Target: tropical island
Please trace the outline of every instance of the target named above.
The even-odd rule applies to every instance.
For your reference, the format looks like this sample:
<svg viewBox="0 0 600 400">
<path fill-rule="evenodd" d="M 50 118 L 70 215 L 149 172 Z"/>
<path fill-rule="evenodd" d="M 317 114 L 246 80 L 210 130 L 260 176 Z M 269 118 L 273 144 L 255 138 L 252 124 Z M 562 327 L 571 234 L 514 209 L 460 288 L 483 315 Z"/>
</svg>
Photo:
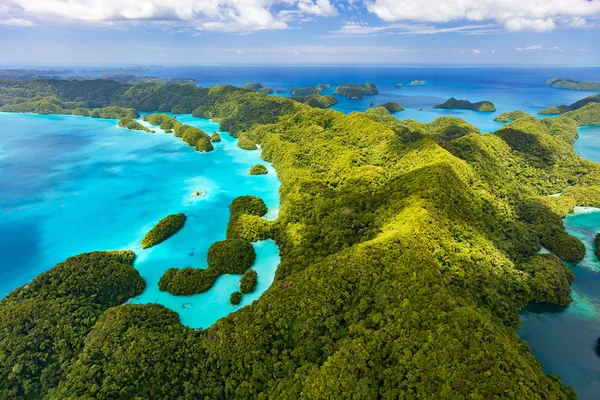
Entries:
<svg viewBox="0 0 600 400">
<path fill-rule="evenodd" d="M 262 164 L 256 164 L 250 169 L 249 173 L 252 175 L 264 175 L 268 173 L 268 171 L 266 167 Z"/>
<path fill-rule="evenodd" d="M 134 120 L 130 117 L 124 117 L 119 120 L 118 125 L 127 129 L 132 130 L 136 130 L 148 132 L 154 132 L 146 127 L 137 121 Z"/>
<path fill-rule="evenodd" d="M 412 86 L 416 86 L 425 85 L 426 83 L 426 81 L 424 80 L 414 80 L 410 82 L 411 87 Z"/>
<path fill-rule="evenodd" d="M 600 82 L 580 81 L 572 79 L 552 78 L 545 83 L 553 88 L 562 89 L 576 90 L 581 91 L 600 91 Z"/>
<path fill-rule="evenodd" d="M 404 88 L 404 85 L 401 83 L 399 83 L 395 85 L 394 88 L 396 89 L 400 89 Z"/>
<path fill-rule="evenodd" d="M 345 96 L 348 99 L 362 99 L 364 95 L 375 95 L 379 94 L 375 84 L 369 83 L 362 84 L 350 83 L 342 83 L 337 86 L 333 94 L 337 94 Z"/>
<path fill-rule="evenodd" d="M 519 110 L 516 110 L 512 112 L 507 112 L 500 115 L 495 118 L 494 117 L 494 121 L 507 123 L 505 122 L 511 122 L 520 118 L 527 116 L 528 114 L 524 112 Z"/>
<path fill-rule="evenodd" d="M 488 101 L 483 101 L 472 103 L 466 100 L 458 100 L 453 97 L 441 104 L 434 106 L 434 109 L 466 109 L 481 112 L 495 112 L 496 110 L 494 104 Z"/>
<path fill-rule="evenodd" d="M 404 110 L 406 109 L 401 105 L 395 102 L 388 102 L 383 104 L 382 104 L 378 107 L 382 107 L 386 109 L 391 113 L 393 113 Z"/>
<path fill-rule="evenodd" d="M 188 268 L 167 270 L 159 287 L 174 294 L 190 294 L 211 286 L 219 273 L 245 274 L 254 260 L 251 242 L 269 237 L 277 242 L 282 256 L 272 286 L 254 302 L 233 312 L 206 329 L 196 330 L 182 325 L 176 312 L 159 305 L 125 304 L 144 290 L 145 282 L 132 265 L 135 255 L 132 251 L 87 253 L 67 259 L 0 300 L 0 355 L 0 397 L 29 399 L 100 398 L 352 398 L 470 398 L 575 399 L 574 391 L 546 372 L 515 333 L 520 311 L 530 302 L 566 305 L 572 301 L 570 284 L 575 277 L 562 261 L 578 261 L 585 255 L 585 245 L 565 231 L 562 220 L 576 205 L 600 207 L 600 165 L 579 157 L 573 148 L 578 125 L 600 123 L 599 104 L 589 104 L 554 118 L 519 117 L 493 133 L 484 134 L 460 118 L 443 117 L 429 123 L 393 117 L 384 106 L 346 115 L 331 109 L 314 108 L 293 100 L 229 86 L 200 88 L 189 85 L 126 84 L 50 80 L 27 86 L 28 82 L 0 81 L 0 89 L 18 87 L 19 91 L 0 90 L 0 105 L 33 110 L 30 104 L 54 97 L 68 111 L 72 101 L 89 108 L 121 107 L 154 113 L 147 120 L 177 131 L 178 120 L 154 114 L 186 109 L 198 117 L 214 119 L 242 143 L 260 145 L 263 158 L 274 166 L 281 181 L 281 207 L 277 221 L 265 221 L 266 206 L 259 198 L 241 197 L 232 202 L 226 240 L 210 247 L 207 270 Z M 242 291 L 231 294 L 230 303 L 242 301 Z M 243 287 L 250 288 L 253 280 L 249 273 Z M 550 254 L 538 254 L 544 246 Z"/>
<path fill-rule="evenodd" d="M 145 236 L 142 241 L 142 248 L 149 248 L 161 243 L 174 235 L 184 227 L 186 219 L 185 213 L 176 214 L 170 215 L 160 220 Z"/>
<path fill-rule="evenodd" d="M 557 115 L 564 114 L 570 111 L 574 111 L 579 109 L 585 106 L 590 103 L 600 103 L 600 94 L 599 94 L 589 96 L 570 105 L 563 105 L 551 107 L 542 110 L 538 112 L 538 114 L 547 115 Z"/>
<path fill-rule="evenodd" d="M 316 87 L 316 89 L 320 92 L 324 90 L 329 90 L 331 86 L 328 84 L 318 84 Z"/>
</svg>

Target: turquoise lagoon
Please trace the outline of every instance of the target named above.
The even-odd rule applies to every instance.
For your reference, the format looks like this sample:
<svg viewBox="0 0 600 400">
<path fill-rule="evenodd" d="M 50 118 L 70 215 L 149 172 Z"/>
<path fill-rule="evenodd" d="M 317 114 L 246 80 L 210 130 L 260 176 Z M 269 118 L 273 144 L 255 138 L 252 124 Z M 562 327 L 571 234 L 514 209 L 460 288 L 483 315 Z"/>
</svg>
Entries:
<svg viewBox="0 0 600 400">
<path fill-rule="evenodd" d="M 70 256 L 88 251 L 118 249 L 132 249 L 137 255 L 135 266 L 146 281 L 146 290 L 131 303 L 159 303 L 179 313 L 182 323 L 194 328 L 205 327 L 240 307 L 229 305 L 229 294 L 238 289 L 239 275 L 221 276 L 209 292 L 192 296 L 173 296 L 158 290 L 158 281 L 168 267 L 206 268 L 206 252 L 213 242 L 224 239 L 229 215 L 228 206 L 234 198 L 243 195 L 256 195 L 264 200 L 269 210 L 267 218 L 276 219 L 279 203 L 279 182 L 273 168 L 266 163 L 270 174 L 252 177 L 247 171 L 260 160 L 260 151 L 247 151 L 237 148 L 236 139 L 221 131 L 222 142 L 214 144 L 215 150 L 209 153 L 199 153 L 175 137 L 156 128 L 157 134 L 130 131 L 117 126 L 117 121 L 73 116 L 15 114 L 0 113 L 1 138 L 0 143 L 0 246 L 3 261 L 0 270 L 0 297 Z M 253 267 L 258 273 L 258 286 L 255 293 L 244 295 L 241 306 L 251 303 L 271 284 L 279 259 L 277 246 L 272 240 L 255 243 L 258 259 Z M 170 239 L 150 249 L 142 250 L 140 241 L 158 220 L 169 214 L 183 212 L 188 216 L 185 227 Z M 196 126 L 209 133 L 218 130 L 217 123 L 180 114 L 180 122 Z M 203 196 L 192 196 L 198 190 Z"/>
</svg>

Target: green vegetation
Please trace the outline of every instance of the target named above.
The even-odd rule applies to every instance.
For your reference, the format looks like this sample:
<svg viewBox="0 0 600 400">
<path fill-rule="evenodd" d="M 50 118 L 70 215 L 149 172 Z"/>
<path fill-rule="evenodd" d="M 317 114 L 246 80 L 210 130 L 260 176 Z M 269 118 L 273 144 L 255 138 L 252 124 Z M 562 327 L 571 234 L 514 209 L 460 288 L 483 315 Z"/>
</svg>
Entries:
<svg viewBox="0 0 600 400">
<path fill-rule="evenodd" d="M 243 196 L 235 199 L 230 206 L 230 217 L 227 229 L 227 233 L 226 237 L 229 239 L 243 239 L 252 242 L 267 239 L 273 237 L 273 227 L 274 223 L 261 218 L 267 213 L 267 208 L 262 199 L 252 196 Z"/>
<path fill-rule="evenodd" d="M 220 134 L 218 132 L 214 131 L 211 135 L 210 139 L 212 143 L 213 142 L 220 142 L 222 140 Z"/>
<path fill-rule="evenodd" d="M 156 305 L 122 305 L 87 317 L 87 302 L 62 309 L 67 302 L 55 302 L 56 309 L 45 309 L 37 299 L 31 306 L 40 318 L 21 317 L 27 313 L 12 311 L 10 299 L 22 292 L 37 295 L 38 291 L 19 289 L 0 302 L 0 315 L 1 339 L 0 398 L 180 398 L 184 399 L 267 398 L 385 398 L 480 398 L 575 399 L 575 394 L 555 377 L 547 374 L 514 332 L 519 323 L 518 313 L 529 301 L 569 304 L 572 275 L 559 259 L 579 260 L 586 248 L 565 232 L 561 219 L 576 205 L 600 207 L 600 165 L 579 158 L 572 147 L 579 123 L 567 115 L 539 120 L 525 115 L 494 133 L 482 135 L 475 127 L 457 118 L 442 118 L 427 124 L 394 118 L 383 106 L 350 115 L 310 107 L 291 100 L 225 86 L 210 89 L 145 85 L 131 86 L 108 103 L 143 110 L 170 110 L 177 105 L 192 108 L 196 115 L 216 119 L 244 143 L 260 144 L 264 159 L 273 164 L 281 181 L 281 208 L 277 222 L 262 219 L 266 209 L 260 199 L 245 197 L 231 203 L 227 239 L 240 242 L 228 249 L 220 248 L 209 269 L 169 269 L 158 283 L 161 289 L 179 295 L 208 290 L 222 270 L 243 273 L 250 237 L 267 232 L 279 245 L 281 260 L 273 284 L 258 300 L 200 331 L 181 326 L 176 313 Z M 51 290 L 54 296 L 68 290 L 84 299 L 105 297 L 84 292 L 106 286 L 96 267 L 87 273 L 69 274 L 64 278 L 81 282 Z M 127 283 L 110 286 L 125 299 Z M 43 330 L 42 338 L 27 334 L 31 328 Z M 44 358 L 60 354 L 48 369 Z M 554 254 L 538 255 L 542 245 Z M 56 331 L 70 336 L 44 336 Z M 74 351 L 55 353 L 66 346 Z M 561 191 L 561 197 L 547 196 Z"/>
<path fill-rule="evenodd" d="M 554 88 L 584 91 L 600 91 L 600 82 L 578 81 L 578 80 L 558 78 L 553 78 L 545 82 L 549 85 Z"/>
<path fill-rule="evenodd" d="M 577 110 L 585 106 L 590 103 L 600 103 L 600 93 L 595 95 L 589 96 L 572 104 L 568 106 L 564 105 L 557 106 L 544 109 L 538 112 L 538 114 L 547 115 L 554 115 L 563 114 L 568 112 Z"/>
<path fill-rule="evenodd" d="M 516 110 L 512 112 L 507 112 L 502 114 L 495 118 L 494 117 L 494 121 L 503 122 L 511 122 L 523 117 L 530 115 L 520 110 Z"/>
<path fill-rule="evenodd" d="M 340 83 L 335 90 L 334 94 L 344 95 L 348 99 L 362 99 L 364 95 L 375 95 L 379 94 L 375 84 L 369 83 L 361 84 L 359 85 L 355 83 Z"/>
<path fill-rule="evenodd" d="M 264 175 L 268 173 L 268 171 L 266 167 L 262 164 L 256 164 L 250 169 L 249 173 L 252 175 Z"/>
<path fill-rule="evenodd" d="M 488 101 L 484 101 L 473 103 L 469 101 L 465 100 L 458 100 L 452 97 L 442 104 L 436 105 L 435 104 L 434 108 L 439 109 L 467 109 L 480 112 L 492 112 L 496 111 L 494 104 Z"/>
<path fill-rule="evenodd" d="M 595 252 L 596 256 L 600 259 L 600 233 L 597 233 L 595 237 L 594 238 Z"/>
<path fill-rule="evenodd" d="M 173 236 L 183 228 L 186 220 L 186 214 L 180 213 L 167 216 L 160 220 L 145 236 L 142 241 L 142 248 L 149 248 L 162 242 Z"/>
<path fill-rule="evenodd" d="M 181 138 L 184 142 L 193 147 L 200 152 L 208 152 L 214 149 L 210 137 L 203 131 L 198 128 L 188 125 L 182 124 L 173 117 L 166 114 L 150 114 L 143 116 L 143 119 L 153 125 L 157 125 L 166 132 L 168 130 L 174 132 L 174 136 Z"/>
<path fill-rule="evenodd" d="M 391 113 L 401 111 L 406 109 L 401 105 L 395 102 L 386 102 L 388 103 L 381 104 L 380 107 L 384 107 L 386 109 Z"/>
<path fill-rule="evenodd" d="M 242 274 L 254 264 L 256 253 L 252 245 L 249 241 L 241 239 L 228 239 L 213 244 L 209 249 L 207 259 L 209 268 L 205 269 L 197 269 L 189 267 L 181 269 L 170 268 L 164 273 L 159 282 L 159 289 L 175 295 L 189 295 L 208 291 L 214 284 L 217 278 L 224 274 Z"/>
<path fill-rule="evenodd" d="M 600 103 L 596 102 L 592 102 L 585 105 L 575 110 L 566 112 L 564 116 L 572 119 L 577 122 L 578 126 L 593 126 L 600 125 Z"/>
<path fill-rule="evenodd" d="M 260 93 L 267 94 L 272 94 L 273 92 L 273 90 L 269 88 L 261 88 L 258 90 Z"/>
<path fill-rule="evenodd" d="M 336 96 L 324 95 L 318 94 L 313 94 L 306 96 L 292 96 L 291 98 L 296 101 L 310 105 L 311 107 L 320 108 L 328 108 L 338 103 Z"/>
<path fill-rule="evenodd" d="M 251 293 L 256 289 L 257 283 L 257 272 L 251 269 L 247 269 L 240 280 L 240 292 L 244 294 Z"/>
<path fill-rule="evenodd" d="M 255 142 L 248 138 L 240 138 L 237 143 L 239 147 L 245 150 L 255 150 L 258 148 L 256 142 Z"/>
<path fill-rule="evenodd" d="M 279 94 L 283 93 L 286 93 L 286 90 L 284 89 L 279 89 L 275 91 L 277 92 L 275 93 L 281 93 Z"/>
<path fill-rule="evenodd" d="M 332 87 L 328 84 L 318 84 L 316 87 L 316 89 L 320 92 L 324 90 L 328 90 Z"/>
<path fill-rule="evenodd" d="M 244 89 L 249 90 L 258 91 L 263 88 L 263 85 L 260 83 L 250 82 L 252 83 L 248 83 L 241 87 Z"/>
<path fill-rule="evenodd" d="M 103 312 L 141 293 L 146 283 L 132 266 L 135 254 L 130 251 L 85 253 L 68 259 L 35 278 L 31 283 L 15 290 L 0 301 L 0 399 L 42 399 L 62 381 L 66 379 L 66 371 L 82 351 L 86 343 L 86 338 Z"/>
<path fill-rule="evenodd" d="M 136 121 L 129 117 L 124 117 L 119 120 L 118 125 L 127 129 L 134 130 L 136 130 L 148 132 L 154 132 L 140 123 Z"/>
<path fill-rule="evenodd" d="M 320 94 L 318 89 L 313 87 L 303 88 L 295 88 L 295 87 L 290 90 L 290 94 L 293 96 L 303 96 L 316 95 Z"/>
<path fill-rule="evenodd" d="M 233 305 L 238 305 L 241 303 L 242 297 L 242 293 L 239 291 L 235 291 L 237 292 L 233 292 L 230 296 L 230 303 Z"/>
</svg>

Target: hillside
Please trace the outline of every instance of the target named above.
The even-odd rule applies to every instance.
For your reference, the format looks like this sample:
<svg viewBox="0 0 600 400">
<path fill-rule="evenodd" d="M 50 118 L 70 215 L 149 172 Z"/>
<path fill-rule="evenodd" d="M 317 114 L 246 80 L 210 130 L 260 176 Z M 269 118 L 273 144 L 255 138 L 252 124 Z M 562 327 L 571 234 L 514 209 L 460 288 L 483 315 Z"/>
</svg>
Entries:
<svg viewBox="0 0 600 400">
<path fill-rule="evenodd" d="M 74 307 L 65 310 L 60 299 L 42 297 L 43 293 L 61 293 L 65 286 L 60 265 L 45 274 L 44 291 L 19 289 L 0 302 L 0 319 L 5 335 L 0 345 L 5 367 L 0 370 L 0 397 L 32 399 L 95 398 L 211 398 L 347 399 L 438 398 L 575 399 L 575 394 L 555 377 L 548 375 L 513 331 L 519 324 L 518 311 L 531 301 L 565 305 L 571 301 L 569 285 L 574 276 L 561 260 L 579 261 L 585 251 L 582 242 L 566 233 L 561 219 L 575 206 L 600 206 L 600 165 L 579 158 L 572 147 L 579 123 L 567 116 L 539 120 L 525 115 L 492 134 L 481 135 L 477 128 L 460 119 L 444 117 L 427 124 L 394 118 L 384 106 L 348 115 L 228 86 L 205 89 L 177 86 L 137 85 L 117 94 L 108 104 L 139 109 L 193 109 L 194 115 L 215 118 L 242 142 L 261 145 L 262 157 L 273 164 L 281 181 L 281 209 L 271 229 L 282 256 L 273 285 L 253 304 L 223 318 L 206 330 L 192 330 L 180 324 L 176 313 L 157 305 L 120 305 L 140 288 L 130 283 L 117 297 L 103 288 L 116 286 L 103 275 L 115 276 L 110 270 L 90 268 L 73 271 L 68 288 Z M 43 343 L 76 344 L 60 354 L 59 362 L 21 365 L 20 359 L 36 360 L 38 336 L 30 337 L 27 329 L 48 320 L 61 322 L 50 326 Z M 31 304 L 43 299 L 48 303 L 25 321 L 12 311 L 25 292 Z M 75 318 L 91 298 L 100 298 L 107 292 L 112 300 L 102 302 L 94 318 Z M 129 283 L 135 281 L 125 266 L 118 266 Z M 554 254 L 537 254 L 543 245 Z M 547 196 L 562 191 L 562 197 Z"/>
</svg>

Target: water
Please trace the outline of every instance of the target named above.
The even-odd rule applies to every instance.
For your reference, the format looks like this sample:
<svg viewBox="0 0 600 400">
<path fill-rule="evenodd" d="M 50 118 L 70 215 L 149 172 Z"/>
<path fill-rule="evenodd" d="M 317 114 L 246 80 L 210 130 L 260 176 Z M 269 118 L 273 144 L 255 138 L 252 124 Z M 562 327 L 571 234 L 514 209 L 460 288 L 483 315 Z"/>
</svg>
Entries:
<svg viewBox="0 0 600 400">
<path fill-rule="evenodd" d="M 131 301 L 138 303 L 159 302 L 179 312 L 183 323 L 195 327 L 205 327 L 237 308 L 228 304 L 229 294 L 237 288 L 239 276 L 222 276 L 208 293 L 187 297 L 175 297 L 158 291 L 157 283 L 164 270 L 170 267 L 206 267 L 205 255 L 209 245 L 224 238 L 230 201 L 239 195 L 254 194 L 264 199 L 273 218 L 278 207 L 278 182 L 274 173 L 260 177 L 250 177 L 246 171 L 259 160 L 259 153 L 240 150 L 226 133 L 213 153 L 199 154 L 170 135 L 133 132 L 117 128 L 116 122 L 79 117 L 0 114 L 0 232 L 1 238 L 0 297 L 67 257 L 84 251 L 129 248 L 139 254 L 135 265 L 147 282 L 146 292 Z M 324 94 L 331 94 L 339 82 L 375 83 L 381 94 L 358 100 L 348 100 L 339 96 L 335 109 L 346 113 L 366 110 L 370 106 L 395 101 L 408 108 L 395 116 L 429 122 L 442 115 L 461 117 L 488 133 L 503 125 L 492 120 L 500 113 L 519 109 L 534 114 L 542 108 L 571 103 L 595 93 L 552 89 L 543 83 L 551 77 L 600 80 L 600 67 L 514 67 L 436 67 L 182 66 L 156 68 L 141 75 L 195 78 L 200 86 L 257 82 L 273 89 L 288 89 L 327 83 L 333 87 Z M 568 307 L 530 306 L 522 314 L 522 326 L 517 333 L 528 342 L 548 373 L 554 373 L 575 389 L 581 399 L 596 399 L 600 390 L 600 359 L 595 352 L 595 342 L 600 333 L 600 264 L 593 253 L 591 241 L 600 227 L 600 212 L 568 216 L 564 221 L 569 232 L 581 238 L 588 248 L 586 258 L 573 269 L 577 277 L 573 285 L 574 302 Z M 189 217 L 186 227 L 174 237 L 151 249 L 141 250 L 139 243 L 144 234 L 163 216 L 184 211 Z M 253 295 L 244 295 L 243 304 L 248 304 L 269 286 L 279 259 L 275 243 L 266 241 L 256 244 L 258 256 L 259 287 Z M 473 101 L 490 100 L 497 106 L 497 113 L 480 113 L 468 110 L 435 110 L 431 108 L 451 97 Z M 583 128 L 575 145 L 578 154 L 600 163 L 600 128 Z M 217 128 L 217 124 L 187 116 L 178 116 L 180 120 L 200 127 L 209 133 Z M 197 189 L 208 194 L 200 199 L 189 196 Z M 415 79 L 428 81 L 424 86 L 408 86 Z M 395 83 L 404 83 L 405 89 L 394 89 Z"/>
<path fill-rule="evenodd" d="M 272 167 L 268 166 L 270 174 L 261 176 L 250 176 L 247 170 L 260 161 L 260 152 L 240 150 L 228 133 L 222 132 L 222 142 L 215 144 L 215 151 L 206 154 L 198 153 L 171 134 L 135 132 L 118 127 L 115 120 L 103 120 L 73 116 L 55 116 L 0 113 L 1 138 L 0 143 L 0 228 L 2 263 L 0 270 L 0 297 L 71 255 L 93 250 L 130 249 L 138 254 L 135 265 L 147 283 L 146 292 L 131 301 L 137 303 L 158 302 L 178 312 L 183 323 L 192 327 L 205 327 L 237 308 L 229 304 L 229 294 L 238 289 L 239 275 L 222 276 L 209 292 L 193 296 L 172 296 L 158 290 L 158 281 L 166 268 L 191 266 L 206 269 L 206 255 L 209 245 L 224 238 L 229 215 L 228 206 L 236 196 L 252 194 L 263 199 L 269 209 L 268 217 L 275 218 L 279 205 L 278 192 L 279 182 Z M 242 306 L 250 303 L 271 285 L 279 258 L 277 246 L 271 240 L 255 244 L 258 259 L 253 267 L 258 273 L 258 286 L 256 292 L 243 296 Z M 183 211 L 188 217 L 185 227 L 170 239 L 150 249 L 141 250 L 140 240 L 164 216 Z M 189 116 L 177 116 L 181 122 L 196 126 L 209 133 L 218 129 L 218 124 Z M 207 193 L 202 197 L 191 196 L 196 190 Z"/>
</svg>

